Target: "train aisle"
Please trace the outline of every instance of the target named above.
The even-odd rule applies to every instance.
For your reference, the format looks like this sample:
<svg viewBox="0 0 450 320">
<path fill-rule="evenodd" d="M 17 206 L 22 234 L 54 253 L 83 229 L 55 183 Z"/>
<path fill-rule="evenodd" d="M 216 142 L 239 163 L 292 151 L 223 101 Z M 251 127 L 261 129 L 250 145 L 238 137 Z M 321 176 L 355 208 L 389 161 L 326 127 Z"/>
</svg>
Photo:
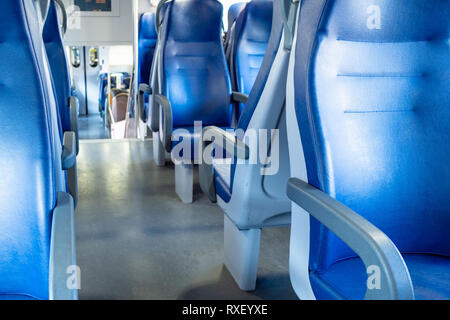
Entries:
<svg viewBox="0 0 450 320">
<path fill-rule="evenodd" d="M 152 161 L 152 143 L 133 140 L 116 141 L 106 140 L 86 140 L 81 142 L 78 161 L 79 203 L 76 216 L 78 265 L 81 269 L 81 282 L 80 299 L 297 299 L 290 285 L 288 266 L 289 228 L 277 228 L 264 230 L 262 234 L 257 290 L 250 293 L 241 292 L 223 265 L 223 213 L 203 195 L 197 184 L 194 203 L 189 205 L 180 202 L 174 191 L 174 167 L 156 167 Z"/>
</svg>

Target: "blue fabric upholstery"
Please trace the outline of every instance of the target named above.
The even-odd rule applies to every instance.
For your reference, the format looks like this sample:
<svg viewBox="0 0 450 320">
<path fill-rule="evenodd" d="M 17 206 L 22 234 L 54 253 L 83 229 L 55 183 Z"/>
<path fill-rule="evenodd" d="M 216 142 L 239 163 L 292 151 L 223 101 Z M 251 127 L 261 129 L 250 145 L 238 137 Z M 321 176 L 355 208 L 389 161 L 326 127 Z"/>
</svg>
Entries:
<svg viewBox="0 0 450 320">
<path fill-rule="evenodd" d="M 26 0 L 4 1 L 0 15 L 0 27 L 9 32 L 3 32 L 0 36 L 0 67 L 2 78 L 0 108 L 2 116 L 0 118 L 0 173 L 2 180 L 0 187 L 0 299 L 26 298 L 49 299 L 49 256 L 52 214 L 56 201 L 56 190 L 53 142 L 54 135 L 50 123 L 49 91 L 43 79 L 43 51 L 37 40 L 41 41 L 36 12 L 32 1 Z M 27 128 L 23 130 L 18 135 L 18 128 Z"/>
<path fill-rule="evenodd" d="M 139 33 L 138 46 L 139 54 L 138 66 L 139 74 L 138 79 L 139 83 L 149 83 L 150 77 L 150 72 L 157 41 L 157 35 L 155 27 L 155 17 L 154 13 L 149 13 L 142 14 L 139 23 Z"/>
<path fill-rule="evenodd" d="M 222 6 L 217 0 L 199 0 L 181 1 L 175 0 L 167 4 L 161 35 L 162 72 L 161 91 L 171 102 L 173 118 L 173 128 L 192 127 L 195 121 L 203 121 L 203 126 L 212 125 L 229 127 L 231 122 L 232 108 L 230 103 L 231 89 L 229 76 L 226 65 L 221 38 Z"/>
<path fill-rule="evenodd" d="M 420 261 L 412 259 L 409 266 L 413 271 L 416 265 L 426 269 L 439 268 L 439 274 L 429 276 L 416 274 L 416 292 L 419 297 L 448 297 L 448 289 L 440 286 L 450 278 L 448 259 L 450 252 L 450 237 L 448 231 L 450 224 L 450 150 L 447 145 L 450 138 L 450 53 L 448 45 L 450 22 L 446 13 L 450 11 L 450 2 L 443 0 L 380 1 L 358 0 L 304 0 L 300 13 L 294 72 L 295 105 L 306 162 L 309 183 L 329 194 L 361 215 L 386 233 L 408 260 L 406 254 L 413 253 L 441 255 L 438 262 L 426 255 Z M 344 287 L 342 282 L 335 280 L 342 276 L 345 268 L 353 269 L 354 252 L 320 223 L 311 219 L 311 248 L 310 267 L 312 274 L 325 274 L 324 279 L 344 296 L 352 298 L 360 293 Z M 356 282 L 366 276 L 362 269 L 350 273 Z M 330 296 L 319 286 L 315 286 L 317 297 Z"/>
<path fill-rule="evenodd" d="M 349 299 L 358 300 L 363 299 L 366 291 L 366 283 L 367 277 L 363 262 L 358 258 L 350 258 L 337 262 L 324 271 L 311 274 L 311 283 L 318 299 L 330 300 L 331 299 Z M 409 270 L 414 288 L 416 300 L 450 300 L 450 257 L 421 254 L 404 254 L 403 256 Z"/>
<path fill-rule="evenodd" d="M 233 74 L 233 86 L 234 90 L 248 95 L 252 88 L 261 66 L 269 40 L 272 27 L 273 5 L 272 0 L 266 1 L 252 1 L 247 4 L 243 10 L 242 14 L 237 18 L 232 42 L 233 50 L 231 57 L 232 61 L 230 70 Z M 240 104 L 238 119 L 244 107 L 244 104 Z"/>
<path fill-rule="evenodd" d="M 62 130 L 64 132 L 71 130 L 70 121 L 70 115 L 69 100 L 71 93 L 70 79 L 68 65 L 63 43 L 60 25 L 59 27 L 57 8 L 53 0 L 50 3 L 47 17 L 43 31 L 43 37 L 50 66 L 54 89 L 61 122 Z"/>
</svg>

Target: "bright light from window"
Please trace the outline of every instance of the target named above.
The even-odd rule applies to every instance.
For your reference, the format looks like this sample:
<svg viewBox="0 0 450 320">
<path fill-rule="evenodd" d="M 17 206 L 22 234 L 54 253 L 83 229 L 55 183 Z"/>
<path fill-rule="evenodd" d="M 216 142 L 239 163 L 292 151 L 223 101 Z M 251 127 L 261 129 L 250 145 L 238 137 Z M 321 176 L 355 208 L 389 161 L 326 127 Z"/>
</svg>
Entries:
<svg viewBox="0 0 450 320">
<path fill-rule="evenodd" d="M 111 46 L 109 49 L 109 65 L 112 66 L 132 66 L 133 64 L 133 47 L 131 46 Z"/>
</svg>

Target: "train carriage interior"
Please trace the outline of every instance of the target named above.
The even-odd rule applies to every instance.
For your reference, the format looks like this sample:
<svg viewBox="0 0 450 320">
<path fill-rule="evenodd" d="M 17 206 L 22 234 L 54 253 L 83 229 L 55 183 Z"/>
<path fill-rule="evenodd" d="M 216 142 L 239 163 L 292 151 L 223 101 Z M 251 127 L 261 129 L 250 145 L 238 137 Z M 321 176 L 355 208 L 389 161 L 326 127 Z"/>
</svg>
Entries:
<svg viewBox="0 0 450 320">
<path fill-rule="evenodd" d="M 0 91 L 0 300 L 450 300 L 450 0 L 7 0 L 1 4 Z"/>
</svg>

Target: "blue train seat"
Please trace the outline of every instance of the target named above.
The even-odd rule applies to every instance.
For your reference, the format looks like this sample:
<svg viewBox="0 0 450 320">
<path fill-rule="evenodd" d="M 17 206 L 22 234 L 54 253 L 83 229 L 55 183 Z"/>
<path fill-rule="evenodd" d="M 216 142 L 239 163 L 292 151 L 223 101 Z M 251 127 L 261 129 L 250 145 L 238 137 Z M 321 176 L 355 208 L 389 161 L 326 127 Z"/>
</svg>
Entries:
<svg viewBox="0 0 450 320">
<path fill-rule="evenodd" d="M 48 5 L 46 13 L 45 22 L 42 34 L 51 73 L 50 75 L 58 109 L 61 128 L 61 135 L 65 132 L 74 132 L 76 137 L 76 150 L 78 155 L 79 149 L 78 124 L 78 116 L 79 102 L 77 97 L 72 95 L 72 90 L 67 58 L 65 53 L 62 35 L 62 31 L 59 23 L 58 10 L 57 6 L 63 6 L 60 2 L 52 1 L 47 1 Z M 68 187 L 70 192 L 74 198 L 75 205 L 77 204 L 78 198 L 77 168 L 76 163 L 67 173 Z M 61 10 L 66 10 L 62 7 Z"/>
<path fill-rule="evenodd" d="M 75 162 L 75 134 L 67 131 L 64 135 L 64 145 L 61 144 L 57 120 L 58 114 L 46 59 L 41 32 L 43 25 L 40 12 L 32 0 L 5 1 L 0 12 L 0 25 L 6 32 L 1 34 L 0 69 L 4 77 L 0 92 L 1 97 L 0 108 L 3 115 L 0 119 L 0 173 L 2 177 L 0 188 L 0 300 L 23 299 L 77 299 L 77 281 L 71 286 L 67 287 L 69 276 L 66 272 L 72 268 L 76 269 L 73 199 L 66 191 L 64 172 Z M 17 134 L 17 127 L 27 128 L 21 135 Z"/>
<path fill-rule="evenodd" d="M 150 84 L 150 75 L 157 42 L 158 38 L 155 26 L 155 14 L 150 12 L 141 15 L 139 23 L 138 56 L 138 83 L 141 84 L 141 83 Z M 148 115 L 148 95 L 145 95 L 144 110 L 141 110 L 141 119 L 146 122 Z"/>
<path fill-rule="evenodd" d="M 322 0 L 304 0 L 301 7 L 287 93 L 287 120 L 292 177 L 288 184 L 288 196 L 293 201 L 291 236 L 291 281 L 299 297 L 305 299 L 450 299 L 450 169 L 450 150 L 447 145 L 450 138 L 450 53 L 448 40 L 450 33 L 450 2 L 445 0 L 418 1 Z"/>
<path fill-rule="evenodd" d="M 199 168 L 201 188 L 213 202 L 217 202 L 224 212 L 225 227 L 224 232 L 225 264 L 241 290 L 254 290 L 256 285 L 261 229 L 267 227 L 285 226 L 290 224 L 290 203 L 285 193 L 285 185 L 290 175 L 286 128 L 285 123 L 285 98 L 288 63 L 290 52 L 284 49 L 283 30 L 283 19 L 280 4 L 276 2 L 273 9 L 273 21 L 270 38 L 262 64 L 254 85 L 246 102 L 235 133 L 223 131 L 219 128 L 208 127 L 203 130 L 202 153 L 205 157 Z M 210 140 L 214 140 L 212 151 L 214 158 L 208 160 L 207 148 Z M 264 144 L 264 137 L 272 143 Z M 256 135 L 260 137 L 257 141 L 253 140 Z M 224 140 L 229 147 L 224 149 Z"/>
<path fill-rule="evenodd" d="M 139 67 L 138 65 L 139 74 L 138 79 L 139 83 L 149 83 L 150 76 L 150 72 L 157 41 L 157 35 L 155 27 L 155 17 L 154 13 L 147 12 L 141 15 L 139 23 L 139 42 L 138 46 L 139 52 Z"/>
<path fill-rule="evenodd" d="M 221 39 L 222 11 L 222 6 L 217 0 L 210 0 L 202 1 L 198 0 L 180 1 L 176 0 L 167 3 L 159 33 L 157 67 L 159 83 L 158 88 L 153 88 L 152 98 L 158 103 L 156 108 L 160 108 L 164 120 L 160 127 L 152 125 L 152 131 L 158 131 L 164 148 L 168 153 L 173 151 L 173 158 L 182 157 L 181 161 L 175 161 L 176 190 L 183 202 L 192 202 L 193 178 L 192 172 L 194 163 L 197 158 L 197 152 L 192 152 L 188 155 L 187 149 L 194 149 L 199 143 L 200 134 L 194 132 L 195 122 L 199 121 L 204 126 L 214 125 L 227 128 L 231 127 L 232 109 L 232 92 Z M 179 153 L 175 148 L 188 145 L 183 152 Z M 151 121 L 158 121 L 161 117 L 152 115 Z M 155 104 L 149 103 L 154 109 Z"/>
<path fill-rule="evenodd" d="M 230 44 L 228 48 L 228 62 L 233 90 L 248 95 L 250 92 L 258 74 L 268 43 L 272 27 L 273 5 L 273 0 L 253 0 L 244 7 L 241 13 L 237 18 L 230 39 Z M 244 106 L 244 104 L 240 102 L 236 119 L 238 120 Z"/>
</svg>

